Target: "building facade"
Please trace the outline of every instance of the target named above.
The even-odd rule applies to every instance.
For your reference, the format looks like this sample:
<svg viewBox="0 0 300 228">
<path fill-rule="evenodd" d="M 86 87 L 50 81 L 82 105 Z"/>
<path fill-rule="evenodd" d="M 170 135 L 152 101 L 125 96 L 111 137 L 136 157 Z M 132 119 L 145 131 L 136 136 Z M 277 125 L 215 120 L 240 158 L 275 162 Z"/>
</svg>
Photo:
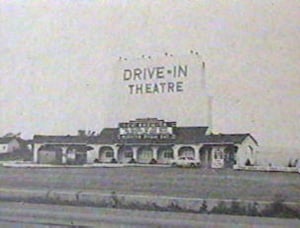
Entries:
<svg viewBox="0 0 300 228">
<path fill-rule="evenodd" d="M 210 134 L 207 127 L 196 126 L 190 127 L 181 127 L 177 126 L 176 122 L 169 122 L 154 118 L 143 118 L 120 123 L 117 128 L 104 128 L 99 135 L 82 136 L 34 136 L 34 162 L 39 163 L 80 164 L 98 162 L 106 163 L 110 162 L 127 163 L 160 164 L 168 164 L 173 160 L 183 156 L 187 156 L 192 157 L 201 162 L 201 167 L 212 168 L 216 168 L 231 167 L 235 164 L 243 165 L 247 164 L 252 165 L 256 163 L 256 156 L 258 145 L 255 139 L 249 134 Z"/>
<path fill-rule="evenodd" d="M 0 140 L 0 154 L 9 153 L 20 149 L 21 147 L 20 141 L 15 137 L 1 137 Z"/>
<path fill-rule="evenodd" d="M 33 151 L 33 159 L 35 163 L 58 164 L 68 164 L 72 165 L 77 164 L 83 164 L 87 163 L 87 151 L 94 148 L 88 146 L 88 141 L 90 138 L 86 136 L 77 135 L 75 136 L 65 135 L 67 136 L 59 136 L 39 135 L 35 135 L 33 139 L 33 143 L 32 147 Z"/>
</svg>

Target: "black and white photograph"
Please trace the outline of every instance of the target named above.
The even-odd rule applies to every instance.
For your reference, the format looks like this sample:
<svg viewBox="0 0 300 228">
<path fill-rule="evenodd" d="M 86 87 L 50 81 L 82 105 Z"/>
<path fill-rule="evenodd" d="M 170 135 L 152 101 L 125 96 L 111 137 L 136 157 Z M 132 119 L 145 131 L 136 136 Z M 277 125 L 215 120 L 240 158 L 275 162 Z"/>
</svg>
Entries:
<svg viewBox="0 0 300 228">
<path fill-rule="evenodd" d="M 96 227 L 266 227 L 300 227 L 300 1 L 296 0 L 116 0 L 47 0 L 35 1 L 1 0 L 0 6 L 0 227 L 26 228 L 71 227 L 79 228 Z"/>
</svg>

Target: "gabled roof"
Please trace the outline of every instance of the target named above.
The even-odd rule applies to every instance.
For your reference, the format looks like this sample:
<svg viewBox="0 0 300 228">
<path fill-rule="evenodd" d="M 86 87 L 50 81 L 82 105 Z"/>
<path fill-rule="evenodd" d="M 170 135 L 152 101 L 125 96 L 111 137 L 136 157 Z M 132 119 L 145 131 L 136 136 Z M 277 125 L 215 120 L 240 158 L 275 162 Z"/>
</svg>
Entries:
<svg viewBox="0 0 300 228">
<path fill-rule="evenodd" d="M 0 144 L 7 144 L 11 141 L 15 139 L 18 140 L 14 137 L 0 137 Z"/>
<path fill-rule="evenodd" d="M 197 143 L 202 143 L 200 142 L 204 140 L 205 136 L 206 138 L 205 134 L 208 128 L 209 127 L 176 127 L 174 130 L 176 137 L 175 143 L 181 143 L 179 144 L 186 143 L 192 143 L 190 144 Z"/>
<path fill-rule="evenodd" d="M 257 144 L 258 144 L 256 140 L 248 133 L 244 133 L 246 134 L 221 134 L 213 135 L 215 134 L 209 135 L 208 134 L 205 138 L 205 142 L 204 140 L 203 143 L 216 144 L 223 144 L 221 143 L 228 144 L 240 144 L 248 137 L 252 138 L 253 141 Z"/>
<path fill-rule="evenodd" d="M 241 144 L 248 136 L 258 145 L 257 141 L 249 133 L 243 134 L 214 134 L 206 135 L 207 127 L 174 127 L 175 138 L 161 139 L 139 139 L 135 138 L 123 139 L 119 138 L 119 128 L 105 128 L 101 131 L 100 135 L 92 136 L 73 136 L 67 135 L 63 136 L 37 135 L 34 136 L 33 141 L 34 143 L 38 143 L 65 144 L 71 144 L 69 143 L 78 144 L 195 144 L 199 143 L 204 144 Z M 0 137 L 0 144 L 2 139 L 4 139 Z"/>
<path fill-rule="evenodd" d="M 85 143 L 88 141 L 88 137 L 86 136 L 75 136 L 67 135 L 63 136 L 45 135 L 34 135 L 33 142 L 36 143 Z"/>
<path fill-rule="evenodd" d="M 88 142 L 94 144 L 98 144 L 96 143 L 103 144 L 113 144 L 118 143 L 118 136 L 119 132 L 118 128 L 105 128 L 101 131 L 100 135 L 92 137 L 89 138 Z"/>
</svg>

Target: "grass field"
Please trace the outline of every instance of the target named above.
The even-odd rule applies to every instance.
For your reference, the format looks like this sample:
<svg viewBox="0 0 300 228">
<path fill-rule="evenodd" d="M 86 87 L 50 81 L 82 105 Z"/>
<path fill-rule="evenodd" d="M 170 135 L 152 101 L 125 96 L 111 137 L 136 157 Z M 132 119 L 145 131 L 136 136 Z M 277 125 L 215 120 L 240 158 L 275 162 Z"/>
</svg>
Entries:
<svg viewBox="0 0 300 228">
<path fill-rule="evenodd" d="M 296 173 L 277 173 L 234 171 L 229 169 L 222 170 L 204 169 L 164 168 L 150 167 L 98 168 L 67 168 L 45 169 L 33 168 L 35 169 L 9 168 L 0 167 L 0 180 L 1 188 L 50 189 L 71 189 L 86 190 L 108 192 L 114 191 L 118 193 L 123 193 L 153 195 L 165 195 L 183 197 L 215 198 L 220 199 L 237 199 L 262 200 L 272 200 L 276 194 L 282 194 L 289 202 L 300 202 L 300 175 Z"/>
</svg>

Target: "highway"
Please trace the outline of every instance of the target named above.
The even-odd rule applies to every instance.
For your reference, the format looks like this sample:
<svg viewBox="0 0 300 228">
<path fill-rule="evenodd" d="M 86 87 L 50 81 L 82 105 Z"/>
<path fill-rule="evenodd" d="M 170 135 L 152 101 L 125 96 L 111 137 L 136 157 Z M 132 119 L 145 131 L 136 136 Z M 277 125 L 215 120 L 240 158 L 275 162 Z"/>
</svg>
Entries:
<svg viewBox="0 0 300 228">
<path fill-rule="evenodd" d="M 294 219 L 263 218 L 259 217 L 230 216 L 226 215 L 210 215 L 196 214 L 180 213 L 160 212 L 133 210 L 127 210 L 104 208 L 82 207 L 33 204 L 9 202 L 0 202 L 0 227 L 32 227 L 36 228 L 55 227 L 76 227 L 80 228 L 91 227 L 221 227 L 285 227 L 300 227 L 300 220 Z"/>
</svg>

